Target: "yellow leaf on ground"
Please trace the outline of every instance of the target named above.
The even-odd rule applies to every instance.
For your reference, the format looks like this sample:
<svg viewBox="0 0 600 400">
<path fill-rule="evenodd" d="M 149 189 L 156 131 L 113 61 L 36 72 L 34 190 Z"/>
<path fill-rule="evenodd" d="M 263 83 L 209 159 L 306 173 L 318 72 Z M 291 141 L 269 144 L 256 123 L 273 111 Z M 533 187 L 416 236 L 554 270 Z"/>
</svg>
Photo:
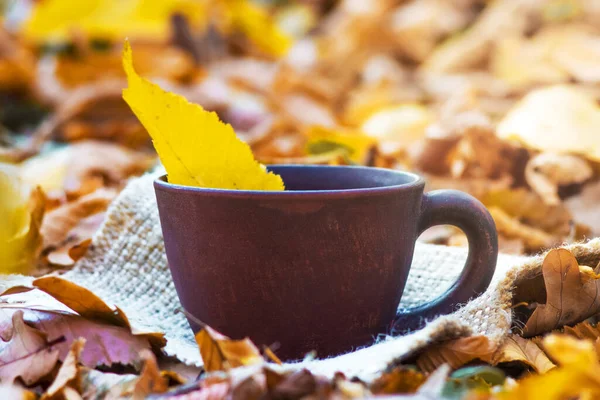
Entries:
<svg viewBox="0 0 600 400">
<path fill-rule="evenodd" d="M 182 185 L 211 188 L 255 190 L 285 190 L 281 177 L 270 172 L 255 160 L 249 146 L 237 138 L 232 127 L 220 121 L 216 113 L 205 111 L 201 106 L 190 103 L 182 96 L 167 92 L 137 75 L 132 64 L 132 51 L 127 41 L 123 56 L 123 62 L 129 85 L 123 92 L 123 97 L 152 137 L 154 145 L 167 172 L 169 182 Z"/>
<path fill-rule="evenodd" d="M 194 336 L 199 347 L 204 365 L 204 369 L 209 372 L 212 371 L 225 370 L 241 366 L 260 363 L 264 361 L 257 347 L 247 338 L 240 340 L 232 340 L 209 327 L 206 326 Z"/>
<path fill-rule="evenodd" d="M 432 372 L 442 365 L 446 364 L 455 369 L 473 360 L 478 359 L 486 362 L 491 363 L 495 348 L 486 336 L 472 336 L 458 339 L 430 346 L 417 358 L 417 366 L 422 370 L 428 372 Z"/>
<path fill-rule="evenodd" d="M 40 188 L 32 189 L 23 182 L 16 167 L 7 165 L 0 165 L 0 222 L 0 269 L 1 273 L 16 273 L 27 274 L 34 268 L 41 246 L 42 239 L 39 232 L 44 213 L 45 198 Z"/>
<path fill-rule="evenodd" d="M 25 38 L 32 41 L 41 42 L 63 41 L 69 39 L 75 29 L 92 37 L 121 40 L 125 36 L 156 39 L 161 38 L 167 39 L 170 32 L 170 17 L 175 12 L 183 14 L 196 26 L 204 25 L 206 17 L 205 3 L 197 0 L 121 0 L 117 1 L 97 0 L 90 0 L 74 2 L 67 0 L 46 0 L 33 3 L 31 16 L 24 24 L 21 32 Z"/>
<path fill-rule="evenodd" d="M 370 136 L 376 139 L 383 145 L 389 144 L 390 146 L 394 145 L 399 148 L 405 148 L 409 145 L 423 138 L 427 127 L 432 121 L 433 117 L 432 113 L 426 108 L 418 104 L 403 104 L 397 106 L 385 108 L 371 115 L 362 125 L 361 130 Z"/>
<path fill-rule="evenodd" d="M 498 399 L 556 400 L 575 398 L 597 398 L 600 393 L 600 366 L 593 343 L 589 341 L 583 341 L 564 335 L 553 334 L 543 339 L 543 346 L 548 355 L 558 362 L 559 367 L 541 375 L 533 375 L 520 381 L 511 388 L 499 394 Z M 577 397 L 579 396 L 591 396 L 589 397 Z"/>
<path fill-rule="evenodd" d="M 580 322 L 600 311 L 600 298 L 597 294 L 600 287 L 600 278 L 588 267 L 580 266 L 572 253 L 565 249 L 554 249 L 547 254 L 542 266 L 542 271 L 546 292 L 546 304 L 538 305 L 523 328 L 523 337 L 531 337 L 558 328 Z"/>
<path fill-rule="evenodd" d="M 231 18 L 233 26 L 241 31 L 249 38 L 252 43 L 262 51 L 268 54 L 276 57 L 280 57 L 286 54 L 292 43 L 292 39 L 278 27 L 275 21 L 267 11 L 259 5 L 247 0 L 223 0 L 226 6 Z"/>
<path fill-rule="evenodd" d="M 497 133 L 501 138 L 518 141 L 532 148 L 544 151 L 562 153 L 573 153 L 583 155 L 595 160 L 600 160 L 600 142 L 598 138 L 597 128 L 600 124 L 600 109 L 593 98 L 580 89 L 563 85 L 557 85 L 531 91 L 514 107 L 498 125 Z"/>
<path fill-rule="evenodd" d="M 313 126 L 307 132 L 308 139 L 307 148 L 309 154 L 321 154 L 340 149 L 344 149 L 347 154 L 348 159 L 355 163 L 364 164 L 367 162 L 370 153 L 373 149 L 376 142 L 373 138 L 365 135 L 360 132 L 347 132 L 339 130 L 335 130 L 319 126 Z"/>
<path fill-rule="evenodd" d="M 507 338 L 503 345 L 499 348 L 494 356 L 493 363 L 495 365 L 510 362 L 520 362 L 525 364 L 532 368 L 538 373 L 542 374 L 547 372 L 556 367 L 548 358 L 544 352 L 539 348 L 537 344 L 530 340 L 525 339 L 517 335 L 510 334 Z"/>
</svg>

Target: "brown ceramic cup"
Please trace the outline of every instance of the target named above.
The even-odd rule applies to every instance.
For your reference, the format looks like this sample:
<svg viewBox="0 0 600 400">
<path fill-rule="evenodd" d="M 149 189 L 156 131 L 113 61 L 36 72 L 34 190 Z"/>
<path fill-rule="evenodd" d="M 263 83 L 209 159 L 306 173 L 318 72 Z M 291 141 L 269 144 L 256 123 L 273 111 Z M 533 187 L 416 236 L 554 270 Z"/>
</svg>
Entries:
<svg viewBox="0 0 600 400">
<path fill-rule="evenodd" d="M 482 293 L 491 281 L 497 259 L 497 235 L 492 217 L 478 200 L 462 192 L 447 190 L 424 193 L 424 181 L 414 174 L 386 169 L 344 166 L 270 166 L 270 170 L 281 175 L 287 190 L 278 192 L 208 189 L 169 184 L 163 176 L 154 183 L 168 261 L 179 299 L 188 314 L 233 338 L 249 337 L 258 345 L 279 344 L 278 355 L 285 359 L 299 358 L 313 349 L 320 356 L 330 356 L 370 344 L 378 334 L 388 333 L 395 320 L 400 331 L 418 328 L 427 319 L 451 312 L 456 305 Z M 461 228 L 469 239 L 469 252 L 465 267 L 458 279 L 441 297 L 423 306 L 397 315 L 397 310 L 410 269 L 416 238 L 426 229 L 437 224 L 450 224 Z M 200 327 L 190 318 L 191 326 L 195 333 Z"/>
</svg>

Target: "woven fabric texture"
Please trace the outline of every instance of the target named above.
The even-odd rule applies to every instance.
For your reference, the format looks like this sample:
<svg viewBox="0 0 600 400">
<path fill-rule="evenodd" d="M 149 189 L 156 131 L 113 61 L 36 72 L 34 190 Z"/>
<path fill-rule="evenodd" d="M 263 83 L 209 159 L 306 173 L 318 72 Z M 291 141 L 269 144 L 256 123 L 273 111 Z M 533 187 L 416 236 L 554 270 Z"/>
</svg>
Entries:
<svg viewBox="0 0 600 400">
<path fill-rule="evenodd" d="M 160 174 L 152 173 L 131 181 L 111 206 L 104 224 L 95 237 L 87 254 L 64 277 L 90 289 L 110 304 L 115 304 L 125 311 L 133 326 L 139 329 L 164 332 L 168 341 L 165 351 L 183 362 L 194 365 L 201 365 L 199 352 L 186 319 L 179 311 L 180 306 L 167 264 L 152 181 Z M 458 305 L 455 312 L 429 322 L 423 329 L 404 336 L 380 339 L 374 344 L 337 357 L 291 365 L 307 367 L 315 372 L 331 375 L 337 371 L 368 380 L 393 362 L 433 342 L 475 334 L 485 334 L 495 343 L 500 343 L 510 330 L 511 320 L 510 310 L 513 288 L 521 282 L 540 276 L 543 255 L 528 258 L 500 255 L 493 281 L 486 293 L 464 305 Z M 415 307 L 442 294 L 458 276 L 466 258 L 466 249 L 417 243 L 413 264 L 399 309 Z M 596 265 L 600 257 L 600 238 L 584 244 L 569 247 L 583 264 Z M 10 281 L 4 281 L 0 286 L 11 286 Z"/>
</svg>

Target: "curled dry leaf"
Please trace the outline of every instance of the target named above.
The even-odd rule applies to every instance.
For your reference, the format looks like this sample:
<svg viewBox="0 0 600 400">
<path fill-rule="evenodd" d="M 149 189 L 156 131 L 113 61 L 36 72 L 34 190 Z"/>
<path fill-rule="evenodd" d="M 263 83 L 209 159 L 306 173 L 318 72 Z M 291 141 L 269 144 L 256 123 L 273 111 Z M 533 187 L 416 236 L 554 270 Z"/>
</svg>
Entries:
<svg viewBox="0 0 600 400">
<path fill-rule="evenodd" d="M 472 336 L 458 339 L 430 346 L 417 358 L 417 366 L 423 371 L 431 373 L 442 365 L 447 364 L 454 369 L 458 368 L 476 359 L 491 363 L 493 355 L 495 351 L 495 347 L 486 336 Z"/>
<path fill-rule="evenodd" d="M 79 391 L 80 387 L 79 377 L 80 371 L 79 361 L 81 353 L 85 345 L 85 339 L 79 338 L 72 343 L 68 354 L 60 368 L 54 380 L 42 397 L 42 400 L 48 400 L 54 398 L 62 393 L 66 389 L 70 388 Z"/>
<path fill-rule="evenodd" d="M 546 204 L 553 205 L 557 205 L 561 202 L 558 193 L 559 187 L 574 184 L 580 184 L 590 179 L 593 175 L 593 171 L 588 162 L 581 158 L 573 155 L 549 153 L 542 153 L 530 159 L 525 169 L 525 177 L 527 182 Z"/>
<path fill-rule="evenodd" d="M 199 346 L 204 365 L 205 371 L 219 371 L 246 365 L 258 364 L 264 362 L 264 360 L 256 346 L 247 338 L 240 340 L 232 340 L 209 327 L 210 326 L 206 326 L 195 335 L 196 341 Z"/>
<path fill-rule="evenodd" d="M 537 306 L 523 328 L 523 337 L 530 337 L 559 328 L 565 325 L 571 325 L 584 320 L 600 311 L 600 298 L 597 294 L 600 287 L 600 278 L 589 267 L 579 266 L 577 260 L 571 252 L 565 249 L 554 249 L 547 254 L 543 262 L 542 269 L 546 292 L 546 303 Z"/>
<path fill-rule="evenodd" d="M 9 335 L 3 332 L 3 336 L 7 336 L 9 341 L 0 340 L 0 382 L 5 383 L 13 383 L 16 378 L 20 378 L 24 381 L 26 385 L 33 385 L 53 370 L 58 360 L 59 355 L 59 351 L 54 345 L 60 341 L 59 339 L 48 342 L 47 335 L 43 332 L 27 325 L 23 319 L 24 314 L 23 311 L 18 311 L 12 314 L 12 329 Z"/>
<path fill-rule="evenodd" d="M 526 339 L 514 334 L 510 334 L 494 355 L 492 365 L 517 362 L 522 363 L 533 369 L 539 374 L 543 374 L 556 367 L 534 341 Z"/>
<path fill-rule="evenodd" d="M 61 265 L 71 265 L 77 260 L 71 257 L 70 250 L 90 239 L 104 221 L 104 212 L 117 195 L 116 191 L 109 189 L 100 189 L 48 212 L 41 228 L 41 233 L 43 237 L 44 251 L 50 263 Z M 75 255 L 81 256 L 81 249 L 77 249 Z"/>
<path fill-rule="evenodd" d="M 31 189 L 28 185 L 24 184 L 19 175 L 19 171 L 15 167 L 0 164 L 0 222 L 0 271 L 5 274 L 14 273 L 26 274 L 32 271 L 35 266 L 41 247 L 40 227 L 44 214 L 45 197 L 39 188 Z"/>
</svg>

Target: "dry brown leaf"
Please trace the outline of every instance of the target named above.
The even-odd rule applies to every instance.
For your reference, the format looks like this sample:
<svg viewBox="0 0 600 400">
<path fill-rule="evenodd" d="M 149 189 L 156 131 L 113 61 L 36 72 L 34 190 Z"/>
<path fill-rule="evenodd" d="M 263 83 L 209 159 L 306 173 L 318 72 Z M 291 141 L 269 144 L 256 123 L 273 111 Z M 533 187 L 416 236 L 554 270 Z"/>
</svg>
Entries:
<svg viewBox="0 0 600 400">
<path fill-rule="evenodd" d="M 471 336 L 429 346 L 417 359 L 417 366 L 423 371 L 430 373 L 434 371 L 443 364 L 447 364 L 456 369 L 476 359 L 491 363 L 493 355 L 495 351 L 495 347 L 486 336 Z"/>
<path fill-rule="evenodd" d="M 166 343 L 163 333 L 156 332 L 145 332 L 139 331 L 132 327 L 125 313 L 118 306 L 113 308 L 105 303 L 104 301 L 89 290 L 61 277 L 52 275 L 48 275 L 34 280 L 32 284 L 75 312 L 89 319 L 112 324 L 119 327 L 124 327 L 131 331 L 134 335 L 146 337 L 155 349 L 161 349 Z M 3 294 L 17 290 L 21 292 L 33 289 L 32 288 L 20 287 L 13 287 Z"/>
<path fill-rule="evenodd" d="M 80 370 L 79 363 L 79 359 L 86 342 L 84 338 L 77 338 L 72 344 L 68 354 L 60 368 L 54 380 L 42 397 L 42 400 L 49 400 L 57 397 L 62 393 L 64 397 L 68 399 L 68 395 L 63 394 L 66 389 L 79 389 L 80 385 L 78 381 Z"/>
<path fill-rule="evenodd" d="M 510 334 L 502 345 L 497 351 L 493 358 L 492 365 L 497 365 L 503 363 L 519 362 L 525 364 L 533 369 L 538 373 L 543 374 L 556 367 L 548 358 L 544 352 L 540 349 L 536 343 L 532 341 L 513 334 Z"/>
<path fill-rule="evenodd" d="M 128 364 L 137 364 L 139 360 L 139 352 L 144 349 L 154 348 L 158 350 L 165 345 L 164 335 L 159 333 L 141 332 L 132 328 L 124 313 L 117 306 L 113 309 L 88 290 L 56 276 L 42 277 L 34 282 L 40 289 L 28 287 L 14 287 L 4 293 L 0 305 L 0 327 L 10 326 L 10 318 L 16 312 L 25 312 L 25 320 L 32 326 L 46 333 L 51 340 L 64 336 L 65 342 L 58 345 L 61 361 L 66 358 L 69 348 L 69 344 L 81 336 L 87 341 L 81 356 L 81 363 L 92 368 L 98 365 L 111 365 L 115 363 Z M 76 312 L 81 312 L 90 319 L 85 318 Z"/>
<path fill-rule="evenodd" d="M 576 259 L 571 252 L 565 249 L 554 249 L 547 254 L 542 266 L 542 273 L 544 278 L 546 293 L 546 303 L 537 306 L 523 328 L 523 337 L 532 337 L 567 325 L 571 325 L 584 320 L 600 311 L 600 297 L 597 293 L 600 287 L 600 280 L 589 267 L 580 267 Z"/>
<path fill-rule="evenodd" d="M 548 234 L 559 236 L 566 236 L 570 233 L 572 217 L 566 208 L 562 205 L 554 206 L 548 205 L 535 193 L 523 188 L 517 189 L 507 189 L 491 190 L 486 193 L 480 198 L 487 208 L 496 207 L 501 209 L 509 215 L 530 226 L 538 228 L 544 231 Z"/>
<path fill-rule="evenodd" d="M 264 360 L 256 346 L 247 338 L 240 340 L 232 340 L 209 327 L 205 326 L 202 330 L 197 333 L 195 337 L 200 350 L 204 365 L 205 370 L 209 372 L 214 371 L 225 370 L 241 366 L 262 363 Z"/>
<path fill-rule="evenodd" d="M 588 321 L 584 321 L 572 327 L 566 326 L 563 329 L 563 333 L 573 336 L 579 339 L 589 339 L 595 341 L 600 337 L 600 329 L 598 325 L 592 326 Z"/>
<path fill-rule="evenodd" d="M 376 395 L 386 394 L 415 393 L 420 386 L 425 382 L 426 378 L 421 372 L 406 367 L 398 366 L 391 371 L 384 373 L 375 380 L 370 386 L 371 392 Z"/>
<path fill-rule="evenodd" d="M 59 355 L 59 351 L 55 345 L 60 340 L 48 341 L 47 339 L 48 335 L 41 331 L 27 325 L 23 319 L 24 311 L 18 311 L 12 314 L 12 327 L 10 335 L 3 331 L 2 336 L 8 338 L 8 341 L 0 340 L 0 382 L 5 383 L 13 383 L 16 378 L 21 378 L 26 385 L 33 385 L 53 370 L 58 360 Z"/>
<path fill-rule="evenodd" d="M 498 233 L 503 236 L 510 239 L 517 239 L 522 241 L 525 249 L 534 252 L 560 243 L 561 238 L 550 235 L 544 231 L 524 224 L 515 218 L 511 216 L 502 209 L 497 207 L 489 207 L 488 209 L 494 220 Z"/>
<path fill-rule="evenodd" d="M 457 143 L 455 151 L 451 158 L 451 167 L 450 171 L 452 176 L 457 177 L 486 178 L 495 180 L 507 176 L 513 177 L 523 157 L 522 149 L 517 148 L 497 138 L 493 130 L 490 126 L 474 125 L 464 129 L 462 139 Z"/>
<path fill-rule="evenodd" d="M 150 350 L 146 350 L 141 353 L 140 357 L 144 360 L 144 366 L 140 374 L 140 376 L 135 385 L 132 396 L 133 399 L 143 399 L 150 395 L 156 393 L 164 393 L 168 388 L 168 379 L 160 373 L 154 354 Z"/>
<path fill-rule="evenodd" d="M 44 253 L 51 264 L 67 266 L 73 264 L 77 258 L 83 256 L 87 247 L 83 243 L 89 240 L 99 228 L 104 220 L 105 211 L 117 195 L 116 191 L 109 189 L 99 189 L 93 192 L 55 209 L 47 214 L 41 229 L 44 242 Z M 75 248 L 74 252 L 71 258 L 71 250 Z"/>
<path fill-rule="evenodd" d="M 525 169 L 525 177 L 527 182 L 546 204 L 553 205 L 558 205 L 561 201 L 558 195 L 559 187 L 574 184 L 580 184 L 590 179 L 593 175 L 593 170 L 586 160 L 576 156 L 567 154 L 542 153 L 530 159 Z"/>
<path fill-rule="evenodd" d="M 32 285 L 48 294 L 83 317 L 89 319 L 103 321 L 119 326 L 128 326 L 118 315 L 114 309 L 110 307 L 101 299 L 89 290 L 57 276 L 46 276 L 33 280 Z"/>
</svg>

